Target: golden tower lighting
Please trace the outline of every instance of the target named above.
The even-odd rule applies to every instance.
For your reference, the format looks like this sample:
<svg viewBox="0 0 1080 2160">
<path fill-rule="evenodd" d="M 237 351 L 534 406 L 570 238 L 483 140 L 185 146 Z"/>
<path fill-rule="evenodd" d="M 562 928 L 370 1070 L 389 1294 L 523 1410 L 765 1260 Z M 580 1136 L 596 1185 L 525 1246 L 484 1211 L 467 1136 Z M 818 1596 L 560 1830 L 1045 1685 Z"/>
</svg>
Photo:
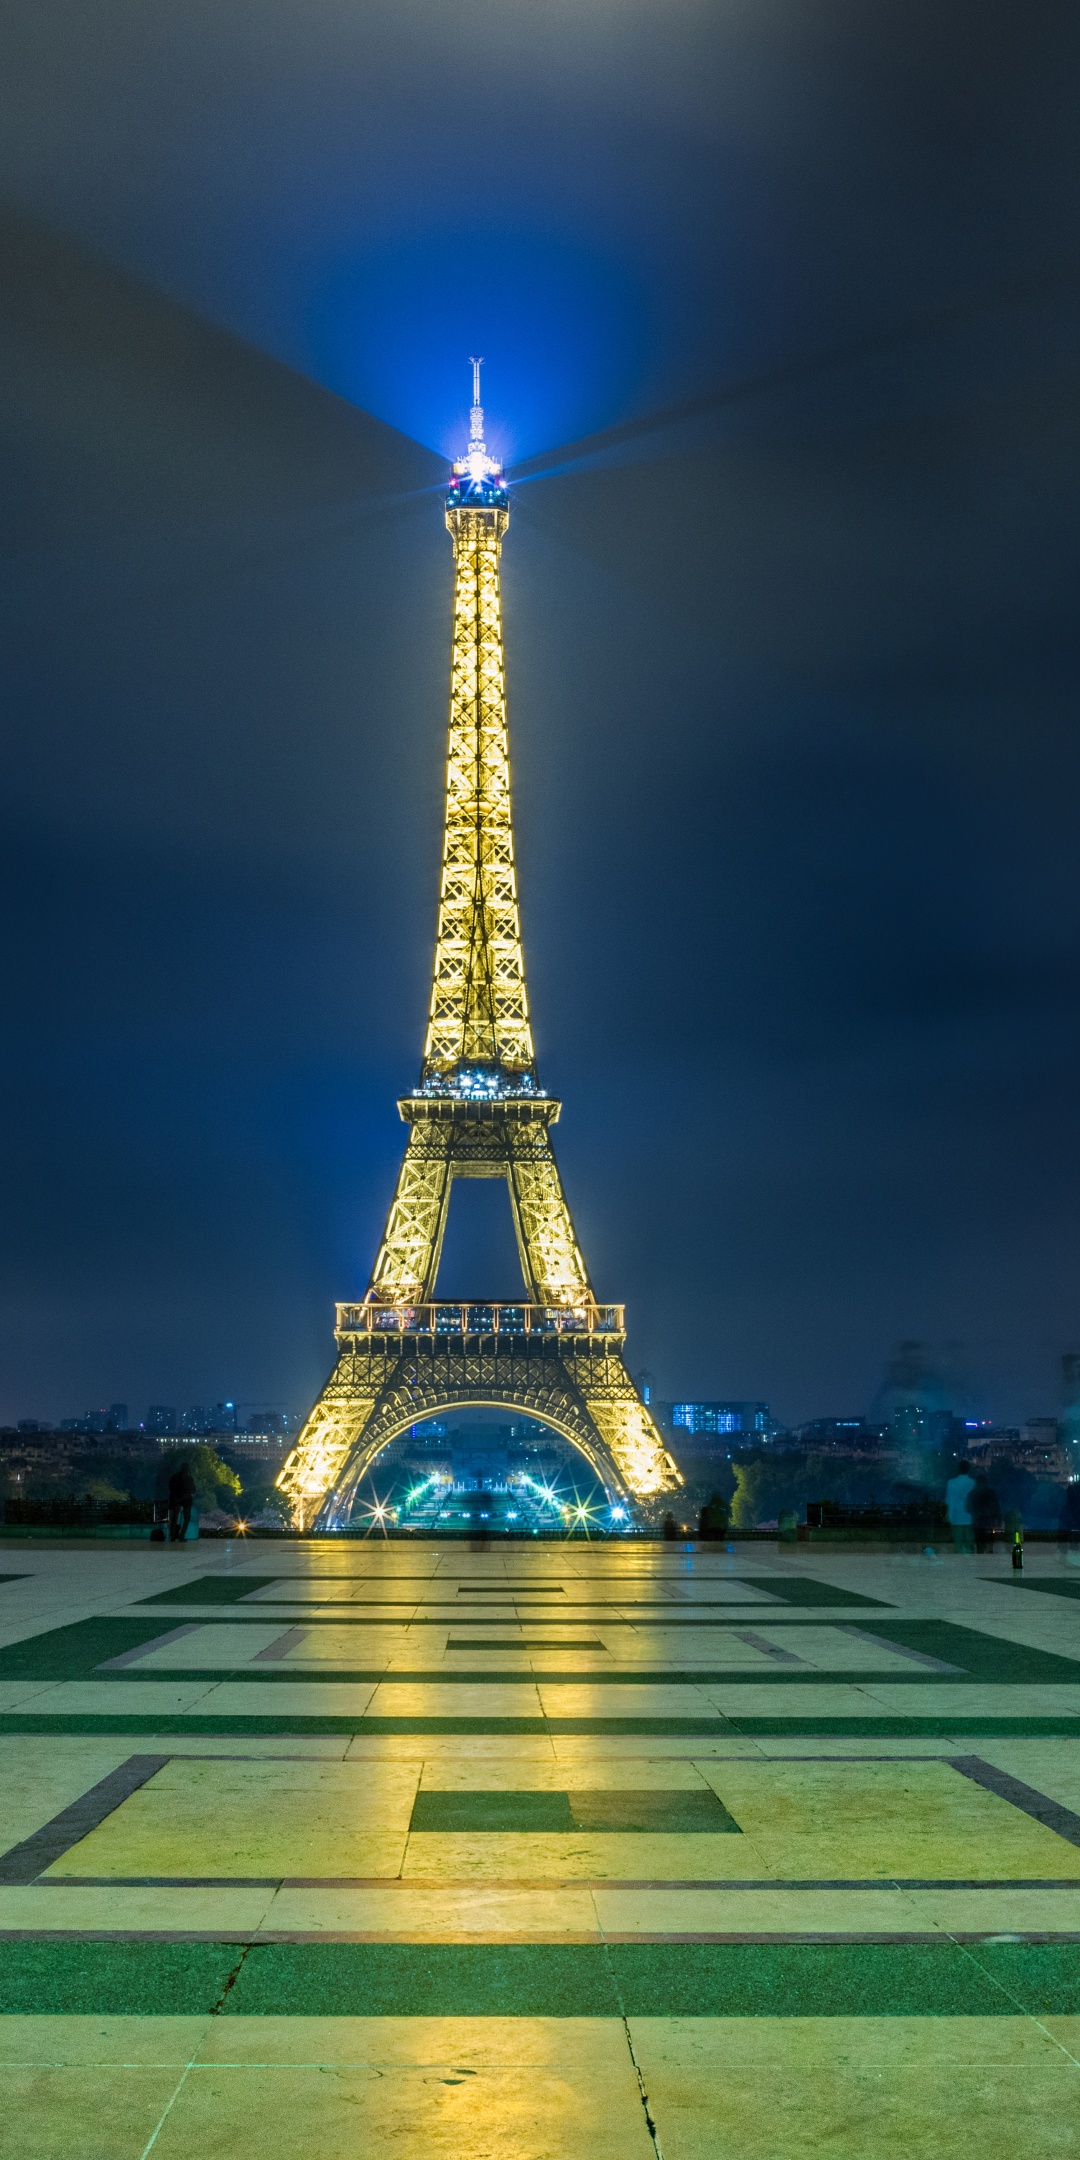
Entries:
<svg viewBox="0 0 1080 2160">
<path fill-rule="evenodd" d="M 499 1404 L 548 1424 L 583 1453 L 611 1497 L 652 1501 L 682 1481 L 625 1367 L 623 1307 L 597 1303 L 565 1198 L 550 1137 L 562 1105 L 540 1087 L 529 1015 L 514 859 L 499 566 L 510 506 L 501 469 L 486 451 L 477 359 L 468 451 L 453 469 L 445 503 L 456 571 L 442 876 L 429 1017 L 419 1084 L 398 1106 L 409 1135 L 387 1224 L 364 1300 L 337 1306 L 337 1363 L 277 1481 L 301 1527 L 344 1528 L 359 1484 L 384 1446 L 414 1423 L 452 1408 Z M 457 1177 L 503 1178 L 508 1186 L 525 1288 L 520 1303 L 437 1300 L 435 1289 L 452 1181 Z"/>
</svg>

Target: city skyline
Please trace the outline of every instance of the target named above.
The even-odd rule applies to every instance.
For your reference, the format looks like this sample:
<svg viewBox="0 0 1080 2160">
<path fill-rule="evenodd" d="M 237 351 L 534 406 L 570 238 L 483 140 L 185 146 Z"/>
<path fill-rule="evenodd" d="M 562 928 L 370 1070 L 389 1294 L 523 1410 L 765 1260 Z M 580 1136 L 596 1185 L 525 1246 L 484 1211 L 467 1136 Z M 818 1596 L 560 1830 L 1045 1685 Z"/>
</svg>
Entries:
<svg viewBox="0 0 1080 2160">
<path fill-rule="evenodd" d="M 637 1372 L 633 1377 L 645 1403 L 653 1405 L 665 1431 L 685 1439 L 696 1432 L 734 1433 L 740 1441 L 774 1436 L 788 1440 L 796 1432 L 843 1422 L 887 1426 L 896 1397 L 898 1369 L 915 1354 L 922 1374 L 898 1393 L 917 1395 L 933 1410 L 971 1428 L 1005 1429 L 1040 1422 L 1075 1423 L 1080 1356 L 1065 1352 L 1060 1360 L 1055 1398 L 1051 1404 L 1031 1404 L 1014 1419 L 989 1409 L 958 1377 L 957 1345 L 950 1345 L 936 1362 L 930 1345 L 909 1343 L 895 1346 L 895 1354 L 883 1364 L 877 1389 L 865 1403 L 820 1404 L 805 1417 L 777 1417 L 768 1400 L 716 1394 L 688 1398 L 658 1390 L 653 1372 Z M 143 1415 L 121 1423 L 118 1412 L 127 1419 L 129 1397 L 78 1410 L 43 1412 L 40 1403 L 0 1419 L 0 1430 L 37 1426 L 49 1431 L 153 1432 L 157 1426 L 169 1433 L 246 1431 L 253 1417 L 282 1420 L 282 1431 L 297 1432 L 304 1422 L 305 1410 L 271 1402 L 266 1394 L 240 1399 L 214 1396 L 210 1390 L 205 1401 L 183 1403 L 179 1397 L 166 1410 L 163 1395 L 149 1402 Z M 216 1424 L 208 1422 L 221 1412 L 231 1415 Z M 160 1422 L 166 1415 L 176 1423 Z"/>
</svg>

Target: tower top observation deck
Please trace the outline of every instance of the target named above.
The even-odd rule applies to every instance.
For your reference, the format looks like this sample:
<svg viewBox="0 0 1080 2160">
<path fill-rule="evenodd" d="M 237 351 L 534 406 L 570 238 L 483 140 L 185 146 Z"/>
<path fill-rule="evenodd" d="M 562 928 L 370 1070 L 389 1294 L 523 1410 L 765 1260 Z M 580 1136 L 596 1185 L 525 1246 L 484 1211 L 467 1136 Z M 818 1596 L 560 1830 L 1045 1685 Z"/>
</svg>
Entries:
<svg viewBox="0 0 1080 2160">
<path fill-rule="evenodd" d="M 480 399 L 480 371 L 482 360 L 476 357 L 470 363 L 473 369 L 473 401 L 470 418 L 470 441 L 465 455 L 454 464 L 446 499 L 447 521 L 453 531 L 452 514 L 463 509 L 493 509 L 508 512 L 508 493 L 500 464 L 488 454 L 484 437 L 484 414 Z"/>
</svg>

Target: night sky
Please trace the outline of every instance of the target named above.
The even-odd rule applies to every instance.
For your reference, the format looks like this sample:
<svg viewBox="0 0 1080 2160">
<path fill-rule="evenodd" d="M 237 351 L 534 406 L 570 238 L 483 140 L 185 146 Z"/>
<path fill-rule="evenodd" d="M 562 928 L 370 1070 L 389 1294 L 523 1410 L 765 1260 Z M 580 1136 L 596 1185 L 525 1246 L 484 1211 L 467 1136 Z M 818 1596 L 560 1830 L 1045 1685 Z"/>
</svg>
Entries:
<svg viewBox="0 0 1080 2160">
<path fill-rule="evenodd" d="M 543 1080 L 566 1104 L 555 1142 L 598 1294 L 628 1302 L 631 1369 L 652 1368 L 660 1395 L 765 1397 L 784 1420 L 868 1409 L 900 1338 L 937 1344 L 967 1413 L 1015 1418 L 1055 1408 L 1059 1353 L 1080 1346 L 1080 608 L 1080 13 L 1064 1 L 884 0 L 200 0 L 9 0 L 0 17 L 3 1060 L 0 1417 L 67 1415 L 109 1400 L 309 1405 L 331 1361 L 332 1300 L 363 1291 L 405 1138 L 393 1104 L 418 1072 L 435 919 L 452 568 L 438 488 L 467 431 L 468 355 L 483 353 L 490 440 L 518 474 L 503 570 L 524 931 Z M 508 1219 L 487 1223 L 488 1189 L 456 1187 L 445 1288 L 501 1290 Z"/>
</svg>

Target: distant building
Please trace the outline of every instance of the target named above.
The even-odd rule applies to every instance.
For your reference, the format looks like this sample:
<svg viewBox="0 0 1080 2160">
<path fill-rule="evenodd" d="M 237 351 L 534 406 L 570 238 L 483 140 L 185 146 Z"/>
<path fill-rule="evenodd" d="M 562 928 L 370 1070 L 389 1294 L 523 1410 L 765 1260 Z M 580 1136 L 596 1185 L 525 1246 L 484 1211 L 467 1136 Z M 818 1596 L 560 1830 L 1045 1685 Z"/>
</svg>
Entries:
<svg viewBox="0 0 1080 2160">
<path fill-rule="evenodd" d="M 81 1416 L 62 1419 L 58 1429 L 62 1432 L 100 1435 L 128 1431 L 128 1404 L 118 1401 L 108 1407 L 85 1411 Z"/>
<path fill-rule="evenodd" d="M 1066 1451 L 1070 1476 L 1080 1475 L 1080 1354 L 1071 1351 L 1062 1357 L 1063 1392 L 1062 1397 L 1062 1443 Z"/>
<path fill-rule="evenodd" d="M 1067 1478 L 1071 1473 L 1071 1456 L 1060 1422 L 1051 1416 L 1026 1419 L 1020 1439 L 1020 1458 L 1022 1466 L 1038 1474 L 1058 1479 Z"/>
<path fill-rule="evenodd" d="M 669 1419 L 675 1438 L 684 1433 L 695 1436 L 736 1437 L 740 1439 L 770 1437 L 774 1428 L 767 1403 L 751 1401 L 700 1401 L 675 1403 L 670 1406 Z"/>
<path fill-rule="evenodd" d="M 890 1426 L 874 1423 L 861 1416 L 849 1417 L 825 1417 L 806 1422 L 794 1429 L 790 1437 L 801 1446 L 810 1450 L 821 1449 L 858 1453 L 877 1452 L 890 1444 L 893 1436 Z"/>
<path fill-rule="evenodd" d="M 158 1437 L 175 1435 L 178 1431 L 176 1407 L 159 1404 L 151 1404 L 148 1409 L 146 1418 L 145 1429 L 148 1434 Z"/>
<path fill-rule="evenodd" d="M 186 1435 L 200 1436 L 215 1433 L 235 1433 L 237 1427 L 236 1404 L 230 1400 L 208 1407 L 194 1405 L 184 1412 L 180 1421 L 180 1431 Z"/>
<path fill-rule="evenodd" d="M 963 1420 L 960 1443 L 964 1455 L 974 1471 L 988 1472 L 996 1463 L 1019 1466 L 1020 1434 L 1019 1428 L 997 1426 L 990 1420 Z"/>
<path fill-rule="evenodd" d="M 965 1421 L 965 1451 L 973 1468 L 989 1470 L 996 1464 L 1026 1471 L 1036 1477 L 1060 1483 L 1070 1475 L 1070 1454 L 1058 1420 L 1049 1416 L 1028 1419 L 1022 1429 L 995 1426 L 988 1421 Z"/>
</svg>

